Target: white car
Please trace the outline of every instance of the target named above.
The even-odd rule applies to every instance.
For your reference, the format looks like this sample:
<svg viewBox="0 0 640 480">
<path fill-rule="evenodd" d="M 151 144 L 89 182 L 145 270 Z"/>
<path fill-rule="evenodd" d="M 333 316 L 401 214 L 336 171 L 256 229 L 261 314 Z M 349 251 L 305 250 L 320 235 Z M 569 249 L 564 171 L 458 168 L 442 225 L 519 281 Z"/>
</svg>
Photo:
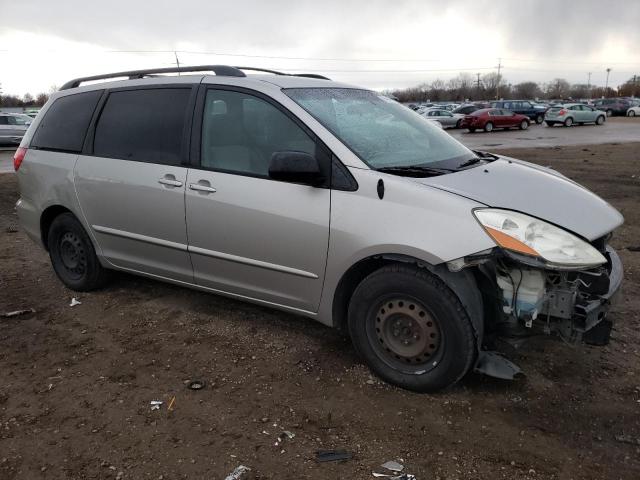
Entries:
<svg viewBox="0 0 640 480">
<path fill-rule="evenodd" d="M 629 118 L 630 117 L 640 116 L 640 106 L 633 106 L 628 109 L 626 114 Z"/>
</svg>

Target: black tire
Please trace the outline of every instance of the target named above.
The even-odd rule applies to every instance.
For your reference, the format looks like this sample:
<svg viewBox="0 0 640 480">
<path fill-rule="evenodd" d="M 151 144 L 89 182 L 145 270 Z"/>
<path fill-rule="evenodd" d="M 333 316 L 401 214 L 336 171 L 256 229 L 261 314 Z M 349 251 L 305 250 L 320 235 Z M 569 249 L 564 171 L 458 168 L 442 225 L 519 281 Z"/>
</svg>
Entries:
<svg viewBox="0 0 640 480">
<path fill-rule="evenodd" d="M 354 347 L 375 374 L 387 382 L 415 392 L 433 392 L 455 384 L 469 371 L 476 358 L 476 340 L 470 318 L 456 295 L 438 278 L 426 270 L 411 265 L 395 264 L 381 268 L 369 275 L 356 288 L 349 305 L 348 323 L 349 331 Z"/>
<path fill-rule="evenodd" d="M 610 110 L 606 110 L 606 116 L 609 117 L 613 116 L 613 110 L 609 109 Z"/>
<path fill-rule="evenodd" d="M 519 128 L 520 130 L 524 130 L 528 129 L 529 125 L 529 122 L 526 120 L 524 120 L 520 123 Z"/>
<path fill-rule="evenodd" d="M 545 122 L 548 127 L 553 127 L 555 124 L 556 123 L 551 121 L 547 121 Z"/>
<path fill-rule="evenodd" d="M 627 115 L 630 117 L 635 117 L 636 113 L 635 115 L 635 111 L 631 110 L 630 110 Z"/>
<path fill-rule="evenodd" d="M 70 213 L 63 213 L 56 217 L 51 224 L 47 236 L 48 247 L 52 265 L 59 279 L 69 288 L 76 291 L 89 291 L 102 287 L 108 279 L 108 271 L 102 267 L 96 255 L 92 242 L 76 217 Z"/>
<path fill-rule="evenodd" d="M 456 129 L 460 129 L 461 127 L 462 119 L 459 119 L 456 123 L 455 127 Z"/>
<path fill-rule="evenodd" d="M 535 117 L 535 123 L 539 125 L 543 123 L 544 119 L 544 115 L 540 114 Z"/>
<path fill-rule="evenodd" d="M 595 123 L 597 124 L 595 125 L 602 125 L 604 124 L 606 119 L 605 116 L 601 115 L 599 116 L 598 116 Z"/>
<path fill-rule="evenodd" d="M 493 123 L 491 122 L 487 122 L 484 127 L 484 131 L 486 132 L 490 132 L 493 131 L 494 127 Z"/>
<path fill-rule="evenodd" d="M 564 124 L 565 127 L 571 127 L 573 125 L 573 121 L 572 117 L 567 117 L 569 118 L 565 119 Z"/>
<path fill-rule="evenodd" d="M 471 133 L 475 133 L 476 129 L 474 128 L 470 128 L 467 130 Z"/>
</svg>

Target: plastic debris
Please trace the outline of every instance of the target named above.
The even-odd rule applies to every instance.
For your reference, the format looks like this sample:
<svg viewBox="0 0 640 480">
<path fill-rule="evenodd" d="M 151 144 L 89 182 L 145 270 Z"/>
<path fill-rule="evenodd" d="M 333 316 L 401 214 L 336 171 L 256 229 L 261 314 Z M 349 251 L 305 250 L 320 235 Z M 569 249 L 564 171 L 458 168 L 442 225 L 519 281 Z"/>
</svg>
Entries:
<svg viewBox="0 0 640 480">
<path fill-rule="evenodd" d="M 324 462 L 343 461 L 350 460 L 353 456 L 353 454 L 344 450 L 318 450 L 316 453 L 316 462 Z"/>
<path fill-rule="evenodd" d="M 31 313 L 35 313 L 36 311 L 32 308 L 28 308 L 30 309 L 25 309 L 8 312 L 1 314 L 0 316 L 4 318 L 9 318 L 26 314 Z"/>
<path fill-rule="evenodd" d="M 225 480 L 241 480 L 246 477 L 244 476 L 251 470 L 248 466 L 240 465 L 234 469 L 229 475 L 225 477 Z"/>
<path fill-rule="evenodd" d="M 391 471 L 400 472 L 404 469 L 403 465 L 395 461 L 389 461 L 381 465 L 381 467 Z"/>
<path fill-rule="evenodd" d="M 416 480 L 416 479 L 415 475 L 403 473 L 397 474 L 397 472 L 393 474 L 386 474 L 382 473 L 372 472 L 373 476 L 375 477 L 382 478 L 386 478 L 390 480 Z"/>
<path fill-rule="evenodd" d="M 150 403 L 150 408 L 152 411 L 157 410 L 159 410 L 161 406 L 163 403 L 162 401 L 152 400 Z"/>
<path fill-rule="evenodd" d="M 69 306 L 72 307 L 83 304 L 81 302 L 74 297 L 75 298 L 72 298 Z"/>
<path fill-rule="evenodd" d="M 204 381 L 200 380 L 193 380 L 188 383 L 187 388 L 191 390 L 199 390 L 204 389 L 206 385 Z"/>
</svg>

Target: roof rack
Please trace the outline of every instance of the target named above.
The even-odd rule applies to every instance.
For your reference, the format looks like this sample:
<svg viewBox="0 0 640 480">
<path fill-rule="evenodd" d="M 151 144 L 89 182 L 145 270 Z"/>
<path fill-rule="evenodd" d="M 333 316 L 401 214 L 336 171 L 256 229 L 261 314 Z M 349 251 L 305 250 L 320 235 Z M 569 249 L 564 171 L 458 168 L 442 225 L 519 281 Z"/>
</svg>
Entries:
<svg viewBox="0 0 640 480">
<path fill-rule="evenodd" d="M 65 90 L 79 87 L 82 83 L 92 81 L 126 77 L 129 79 L 140 79 L 145 77 L 154 76 L 154 74 L 177 73 L 204 72 L 213 71 L 217 76 L 240 77 L 247 77 L 243 70 L 270 73 L 277 75 L 290 76 L 295 76 L 329 80 L 329 78 L 315 74 L 289 74 L 273 70 L 251 67 L 238 67 L 223 65 L 203 65 L 201 66 L 159 68 L 127 71 L 77 78 L 65 83 L 59 90 Z"/>
</svg>

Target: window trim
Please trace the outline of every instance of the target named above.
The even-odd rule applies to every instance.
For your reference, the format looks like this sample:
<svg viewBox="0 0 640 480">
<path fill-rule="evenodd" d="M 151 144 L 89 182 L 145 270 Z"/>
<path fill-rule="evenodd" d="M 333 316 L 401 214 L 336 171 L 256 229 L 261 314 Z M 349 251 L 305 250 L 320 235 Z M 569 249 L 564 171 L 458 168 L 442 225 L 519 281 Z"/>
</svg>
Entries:
<svg viewBox="0 0 640 480">
<path fill-rule="evenodd" d="M 194 109 L 196 102 L 198 87 L 198 83 L 172 83 L 170 84 L 158 84 L 134 86 L 128 86 L 108 89 L 104 89 L 102 97 L 99 100 L 96 109 L 89 125 L 89 129 L 85 139 L 81 155 L 92 156 L 97 156 L 94 151 L 95 134 L 97 126 L 109 97 L 113 93 L 128 91 L 147 90 L 156 90 L 177 89 L 190 90 L 186 108 L 185 117 L 181 139 L 180 158 L 180 162 L 176 165 L 158 162 L 152 162 L 134 159 L 127 159 L 111 156 L 100 156 L 100 158 L 106 158 L 125 161 L 177 167 L 189 167 L 189 159 L 191 135 L 194 117 Z"/>
<path fill-rule="evenodd" d="M 315 144 L 315 155 L 319 162 L 321 169 L 327 173 L 325 182 L 315 188 L 325 188 L 348 191 L 354 191 L 358 189 L 358 184 L 346 167 L 324 142 L 298 117 L 280 102 L 265 93 L 249 88 L 233 85 L 208 83 L 199 85 L 197 95 L 191 132 L 189 168 L 200 170 L 261 179 L 274 182 L 285 183 L 278 180 L 272 179 L 267 176 L 201 166 L 202 134 L 206 96 L 209 90 L 220 90 L 241 93 L 259 98 L 276 108 L 306 133 Z M 333 164 L 335 160 L 343 166 L 351 180 L 351 185 L 339 187 L 332 186 L 333 182 Z"/>
</svg>

